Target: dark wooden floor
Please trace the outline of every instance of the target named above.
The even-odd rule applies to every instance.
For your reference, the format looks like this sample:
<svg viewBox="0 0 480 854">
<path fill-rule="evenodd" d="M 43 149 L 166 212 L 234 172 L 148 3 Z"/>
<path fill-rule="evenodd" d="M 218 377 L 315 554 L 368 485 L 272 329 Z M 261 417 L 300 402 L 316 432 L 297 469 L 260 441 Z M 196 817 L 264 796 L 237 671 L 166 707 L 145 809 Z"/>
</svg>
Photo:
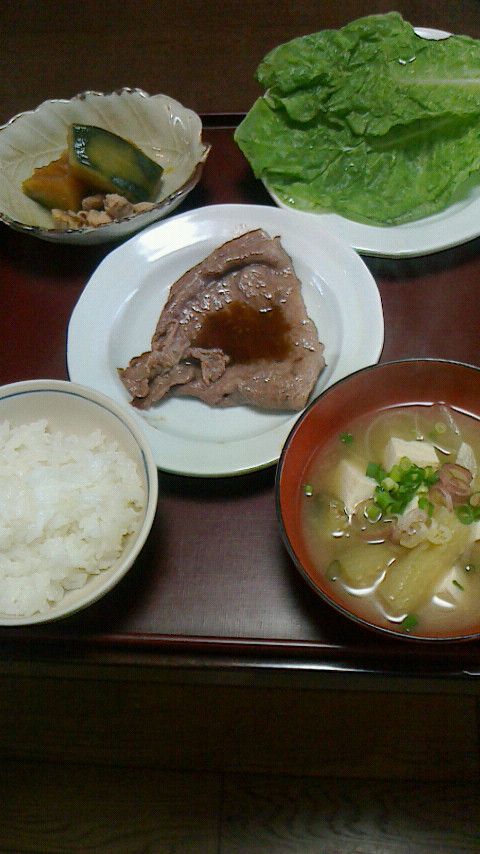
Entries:
<svg viewBox="0 0 480 854">
<path fill-rule="evenodd" d="M 0 853 L 79 854 L 313 854 L 451 854 L 480 851 L 478 699 L 468 694 L 357 692 L 192 685 L 3 676 L 0 687 Z"/>
</svg>

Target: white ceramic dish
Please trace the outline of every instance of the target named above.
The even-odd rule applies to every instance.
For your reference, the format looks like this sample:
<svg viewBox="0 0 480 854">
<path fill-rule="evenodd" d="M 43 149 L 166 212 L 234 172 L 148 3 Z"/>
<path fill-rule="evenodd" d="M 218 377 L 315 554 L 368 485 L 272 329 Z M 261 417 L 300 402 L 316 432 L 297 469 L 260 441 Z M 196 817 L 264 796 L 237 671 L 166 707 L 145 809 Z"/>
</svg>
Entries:
<svg viewBox="0 0 480 854">
<path fill-rule="evenodd" d="M 47 419 L 51 428 L 69 434 L 83 436 L 88 435 L 98 428 L 109 439 L 118 443 L 119 447 L 136 463 L 145 493 L 145 506 L 141 523 L 136 533 L 129 538 L 124 550 L 118 559 L 110 568 L 90 577 L 82 589 L 67 591 L 61 602 L 52 605 L 48 612 L 26 617 L 15 617 L 0 613 L 0 626 L 20 626 L 46 622 L 66 617 L 90 605 L 108 593 L 125 575 L 132 566 L 143 547 L 151 529 L 156 511 L 158 495 L 158 473 L 153 455 L 143 432 L 136 421 L 126 409 L 94 390 L 65 381 L 49 380 L 33 380 L 6 385 L 0 388 L 0 422 L 9 421 L 12 426 L 31 423 L 39 419 Z"/>
<path fill-rule="evenodd" d="M 69 100 L 45 101 L 34 110 L 17 115 L 0 128 L 0 219 L 12 228 L 49 241 L 80 244 L 100 243 L 126 237 L 172 212 L 199 181 L 210 147 L 202 142 L 202 125 L 199 116 L 173 99 L 161 94 L 150 96 L 142 90 L 125 88 L 109 94 L 94 92 L 82 93 Z M 55 229 L 50 212 L 24 194 L 21 183 L 30 176 L 35 168 L 45 165 L 60 156 L 66 147 L 67 127 L 74 122 L 100 126 L 134 142 L 150 157 L 160 162 L 164 169 L 164 176 L 158 196 L 152 209 L 103 226 L 68 230 Z"/>
<path fill-rule="evenodd" d="M 320 339 L 325 345 L 326 366 L 314 391 L 314 396 L 336 381 L 359 368 L 377 362 L 383 345 L 384 327 L 381 301 L 376 284 L 364 263 L 354 251 L 320 226 L 317 219 L 272 207 L 240 205 L 220 205 L 193 210 L 151 227 L 109 254 L 90 279 L 73 312 L 68 329 L 67 360 L 70 379 L 97 388 L 128 408 L 129 397 L 117 374 L 117 367 L 125 367 L 133 356 L 150 348 L 152 334 L 172 284 L 182 275 L 224 242 L 249 230 L 262 227 L 272 236 L 279 235 L 301 281 L 307 311 L 316 324 Z M 131 410 L 147 436 L 159 468 L 181 474 L 200 476 L 236 475 L 264 467 L 277 461 L 284 442 L 298 414 L 257 410 L 252 407 L 213 409 L 198 400 L 177 398 L 164 401 L 146 412 Z"/>
<path fill-rule="evenodd" d="M 441 213 L 402 225 L 381 227 L 356 222 L 336 214 L 306 214 L 317 219 L 321 226 L 325 228 L 363 254 L 387 257 L 411 257 L 429 254 L 462 244 L 480 235 L 480 185 L 471 190 L 465 199 L 452 205 Z M 415 28 L 416 33 L 423 38 L 438 40 L 449 37 L 450 33 L 440 30 L 425 28 Z M 293 210 L 286 205 L 266 186 L 268 191 L 277 205 L 288 210 Z"/>
</svg>

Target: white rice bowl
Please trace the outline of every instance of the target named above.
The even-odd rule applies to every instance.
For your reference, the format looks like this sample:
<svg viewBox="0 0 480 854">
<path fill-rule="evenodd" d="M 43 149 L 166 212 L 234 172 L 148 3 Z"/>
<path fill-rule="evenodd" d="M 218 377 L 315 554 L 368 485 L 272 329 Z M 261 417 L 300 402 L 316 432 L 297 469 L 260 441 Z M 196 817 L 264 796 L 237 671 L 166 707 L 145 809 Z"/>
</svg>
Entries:
<svg viewBox="0 0 480 854">
<path fill-rule="evenodd" d="M 113 587 L 132 565 L 144 544 L 152 525 L 156 507 L 158 484 L 156 465 L 135 418 L 101 394 L 69 382 L 37 380 L 3 387 L 0 391 L 0 625 L 19 625 L 55 619 L 74 612 L 96 600 Z"/>
</svg>

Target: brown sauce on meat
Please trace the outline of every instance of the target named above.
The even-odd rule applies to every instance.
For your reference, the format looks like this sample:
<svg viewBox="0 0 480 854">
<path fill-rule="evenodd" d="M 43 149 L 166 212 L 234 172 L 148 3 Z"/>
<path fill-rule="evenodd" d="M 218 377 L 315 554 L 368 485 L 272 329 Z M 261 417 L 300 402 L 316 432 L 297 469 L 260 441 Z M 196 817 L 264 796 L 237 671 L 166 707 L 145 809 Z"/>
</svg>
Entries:
<svg viewBox="0 0 480 854">
<path fill-rule="evenodd" d="M 280 306 L 274 305 L 267 310 L 261 311 L 247 303 L 233 302 L 206 316 L 201 329 L 193 342 L 194 346 L 206 349 L 221 348 L 230 358 L 232 363 L 244 364 L 263 359 L 281 361 L 287 358 L 292 348 L 287 334 L 291 328 Z"/>
</svg>

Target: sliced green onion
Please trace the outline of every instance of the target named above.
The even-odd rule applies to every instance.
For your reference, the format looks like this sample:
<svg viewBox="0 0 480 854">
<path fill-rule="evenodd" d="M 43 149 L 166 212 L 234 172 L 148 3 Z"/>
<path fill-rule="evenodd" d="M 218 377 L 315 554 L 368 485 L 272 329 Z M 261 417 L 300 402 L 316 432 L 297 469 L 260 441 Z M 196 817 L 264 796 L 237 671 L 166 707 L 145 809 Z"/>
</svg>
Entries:
<svg viewBox="0 0 480 854">
<path fill-rule="evenodd" d="M 467 525 L 471 524 L 474 520 L 474 512 L 473 508 L 468 505 L 460 505 L 455 509 L 455 513 L 457 518 L 462 524 Z"/>
<path fill-rule="evenodd" d="M 419 467 L 407 457 L 402 457 L 398 464 L 393 466 L 390 472 L 385 472 L 378 463 L 371 462 L 367 465 L 366 474 L 378 483 L 374 495 L 374 500 L 381 510 L 396 515 L 401 515 L 412 499 L 417 495 L 426 496 L 430 487 L 438 480 L 438 472 L 431 466 Z M 424 505 L 424 509 L 432 516 L 435 506 L 428 501 Z"/>
<path fill-rule="evenodd" d="M 353 435 L 348 432 L 344 432 L 340 437 L 340 441 L 343 443 L 348 445 L 353 443 L 354 439 Z"/>
<path fill-rule="evenodd" d="M 312 496 L 313 494 L 313 489 L 312 485 L 307 483 L 308 484 L 304 484 L 303 489 L 304 494 L 307 496 Z"/>
<path fill-rule="evenodd" d="M 377 488 L 375 495 L 375 503 L 384 511 L 393 506 L 393 501 L 389 492 Z"/>
<path fill-rule="evenodd" d="M 398 482 L 400 481 L 403 475 L 403 473 L 401 469 L 398 465 L 394 465 L 391 470 L 389 475 L 392 479 L 393 481 Z"/>
<path fill-rule="evenodd" d="M 412 614 L 413 615 L 407 615 L 401 623 L 401 627 L 407 632 L 411 630 L 417 626 L 418 620 L 416 616 Z"/>
<path fill-rule="evenodd" d="M 380 507 L 376 503 L 372 502 L 366 508 L 364 512 L 365 517 L 372 523 L 378 522 L 382 517 L 382 511 Z"/>
<path fill-rule="evenodd" d="M 375 480 L 380 484 L 382 481 L 389 473 L 383 470 L 379 464 L 373 462 L 369 462 L 367 466 L 366 471 L 366 475 L 371 478 Z"/>
<path fill-rule="evenodd" d="M 418 505 L 419 509 L 425 511 L 431 519 L 434 510 L 434 506 L 432 502 L 425 496 L 421 496 L 418 501 Z"/>
<path fill-rule="evenodd" d="M 395 488 L 396 486 L 396 482 L 389 476 L 388 476 L 383 480 L 381 485 L 383 489 L 389 491 Z"/>
</svg>

